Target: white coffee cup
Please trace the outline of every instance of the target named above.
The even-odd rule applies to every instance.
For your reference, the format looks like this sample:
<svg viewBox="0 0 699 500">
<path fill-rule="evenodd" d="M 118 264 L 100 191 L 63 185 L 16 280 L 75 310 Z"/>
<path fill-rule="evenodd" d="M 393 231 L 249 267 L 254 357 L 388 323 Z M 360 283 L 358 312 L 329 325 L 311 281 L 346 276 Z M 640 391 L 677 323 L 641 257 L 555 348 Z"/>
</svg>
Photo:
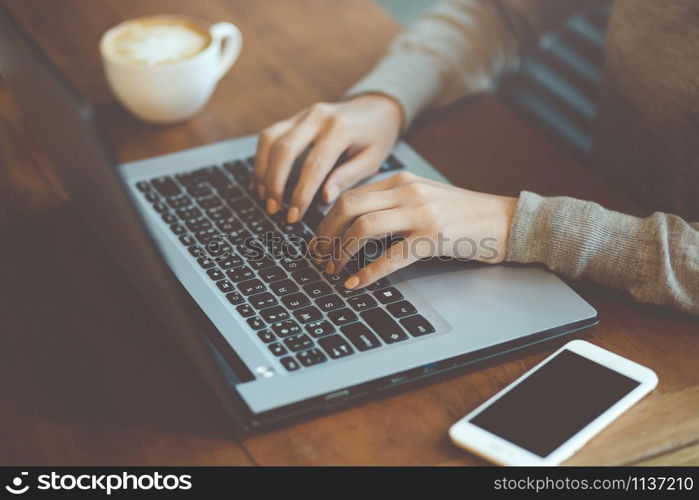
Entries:
<svg viewBox="0 0 699 500">
<path fill-rule="evenodd" d="M 162 123 L 178 122 L 190 118 L 201 110 L 207 102 L 219 81 L 234 64 L 242 48 L 242 34 L 235 25 L 225 22 L 209 24 L 186 16 L 162 15 L 130 20 L 116 26 L 105 33 L 100 42 L 100 49 L 108 82 L 113 92 L 125 107 L 137 117 L 147 122 Z M 177 58 L 153 63 L 124 56 L 117 51 L 115 37 L 127 29 L 139 29 L 146 24 L 151 27 L 160 21 L 166 24 L 186 26 L 208 38 L 201 38 L 202 48 L 197 52 Z M 147 46 L 157 52 L 150 54 L 157 56 L 158 47 L 167 51 L 169 39 L 150 39 L 155 45 Z"/>
</svg>

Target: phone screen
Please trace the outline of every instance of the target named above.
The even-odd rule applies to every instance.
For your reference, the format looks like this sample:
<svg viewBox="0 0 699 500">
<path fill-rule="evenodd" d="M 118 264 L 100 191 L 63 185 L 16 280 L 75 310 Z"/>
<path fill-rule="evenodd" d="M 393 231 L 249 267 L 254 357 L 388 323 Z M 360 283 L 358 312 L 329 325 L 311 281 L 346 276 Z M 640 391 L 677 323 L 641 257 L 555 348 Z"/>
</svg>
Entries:
<svg viewBox="0 0 699 500">
<path fill-rule="evenodd" d="M 568 350 L 564 350 L 500 398 L 471 419 L 471 423 L 543 458 L 547 456 L 597 417 L 638 386 L 639 382 Z"/>
</svg>

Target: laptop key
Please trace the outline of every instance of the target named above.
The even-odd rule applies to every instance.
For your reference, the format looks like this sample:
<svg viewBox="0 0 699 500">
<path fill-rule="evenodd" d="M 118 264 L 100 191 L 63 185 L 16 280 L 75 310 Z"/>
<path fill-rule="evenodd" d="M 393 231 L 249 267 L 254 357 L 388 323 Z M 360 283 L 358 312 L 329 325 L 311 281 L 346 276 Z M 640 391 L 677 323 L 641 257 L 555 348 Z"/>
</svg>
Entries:
<svg viewBox="0 0 699 500">
<path fill-rule="evenodd" d="M 210 228 L 205 230 L 199 231 L 195 234 L 196 239 L 200 244 L 205 245 L 212 241 L 218 239 L 220 235 L 214 228 Z"/>
<path fill-rule="evenodd" d="M 263 235 L 266 233 L 273 231 L 274 227 L 273 227 L 272 223 L 265 219 L 260 220 L 254 220 L 249 223 L 248 227 L 253 234 L 259 235 Z"/>
<path fill-rule="evenodd" d="M 215 223 L 216 227 L 223 233 L 229 233 L 243 229 L 242 223 L 233 217 L 216 220 Z"/>
<path fill-rule="evenodd" d="M 391 343 L 406 340 L 408 337 L 399 324 L 381 308 L 374 308 L 360 313 L 361 317 L 365 320 L 376 334 L 386 343 Z"/>
<path fill-rule="evenodd" d="M 367 287 L 368 290 L 372 290 L 372 291 L 389 286 L 392 283 L 387 279 L 389 278 L 381 278 Z"/>
<path fill-rule="evenodd" d="M 252 329 L 257 330 L 261 329 L 265 327 L 265 325 L 264 321 L 260 318 L 256 316 L 254 316 L 247 319 L 248 324 Z"/>
<path fill-rule="evenodd" d="M 185 195 L 175 197 L 167 199 L 167 203 L 171 209 L 179 209 L 191 206 L 193 202 L 191 198 Z"/>
<path fill-rule="evenodd" d="M 280 264 L 289 272 L 293 272 L 308 267 L 308 262 L 302 258 L 284 257 L 280 260 Z"/>
<path fill-rule="evenodd" d="M 207 270 L 208 275 L 212 280 L 217 281 L 225 278 L 225 276 L 221 270 L 217 268 L 214 267 Z"/>
<path fill-rule="evenodd" d="M 332 294 L 320 298 L 316 300 L 316 305 L 323 311 L 330 311 L 344 306 L 344 302 L 338 295 Z"/>
<path fill-rule="evenodd" d="M 276 336 L 270 331 L 266 329 L 262 330 L 257 333 L 258 338 L 263 342 L 266 343 L 272 342 L 276 340 Z"/>
<path fill-rule="evenodd" d="M 310 305 L 310 301 L 307 296 L 302 293 L 295 293 L 281 297 L 282 301 L 286 307 L 293 310 Z"/>
<path fill-rule="evenodd" d="M 250 305 L 248 304 L 242 304 L 236 307 L 236 309 L 241 316 L 246 317 L 252 316 L 254 315 L 254 311 Z"/>
<path fill-rule="evenodd" d="M 233 244 L 239 244 L 244 242 L 252 236 L 250 232 L 244 229 L 237 230 L 228 232 L 226 238 Z"/>
<path fill-rule="evenodd" d="M 312 298 L 318 298 L 328 294 L 332 293 L 332 289 L 330 287 L 326 282 L 319 282 L 308 284 L 303 286 L 304 291 Z"/>
<path fill-rule="evenodd" d="M 231 292 L 231 293 L 226 294 L 226 297 L 231 304 L 234 305 L 239 305 L 243 303 L 244 303 L 244 299 L 239 293 L 235 292 Z"/>
<path fill-rule="evenodd" d="M 296 310 L 293 313 L 297 320 L 303 323 L 307 323 L 320 320 L 322 316 L 321 312 L 317 308 L 313 306 L 309 306 L 304 308 Z"/>
<path fill-rule="evenodd" d="M 186 234 L 188 235 L 183 235 L 179 237 L 180 242 L 184 245 L 186 246 L 190 246 L 196 243 L 195 239 L 190 235 Z"/>
<path fill-rule="evenodd" d="M 198 198 L 197 201 L 200 207 L 206 210 L 218 207 L 224 206 L 223 202 L 218 196 L 215 195 L 202 198 Z"/>
<path fill-rule="evenodd" d="M 343 270 L 339 273 L 327 276 L 328 281 L 333 284 L 343 283 L 349 278 L 349 274 L 344 270 Z"/>
<path fill-rule="evenodd" d="M 253 279 L 241 282 L 237 285 L 240 292 L 247 296 L 248 296 L 266 291 L 266 287 L 260 280 L 256 279 Z"/>
<path fill-rule="evenodd" d="M 151 180 L 151 185 L 157 190 L 160 195 L 164 197 L 168 197 L 175 196 L 181 193 L 181 189 L 177 184 L 171 177 L 167 176 L 163 176 Z"/>
<path fill-rule="evenodd" d="M 153 208 L 159 213 L 162 213 L 167 211 L 168 210 L 168 206 L 161 202 L 157 202 L 153 204 Z"/>
<path fill-rule="evenodd" d="M 215 262 L 207 257 L 201 257 L 197 259 L 198 264 L 202 267 L 202 268 L 207 269 L 212 267 L 215 266 Z"/>
<path fill-rule="evenodd" d="M 252 259 L 248 260 L 248 265 L 254 270 L 258 270 L 263 269 L 274 265 L 274 261 L 268 257 L 266 256 L 259 259 Z"/>
<path fill-rule="evenodd" d="M 268 323 L 273 323 L 289 319 L 290 315 L 288 311 L 279 305 L 275 306 L 264 309 L 259 312 L 260 316 Z"/>
<path fill-rule="evenodd" d="M 203 257 L 207 257 L 207 255 L 205 251 L 202 247 L 195 245 L 191 245 L 193 246 L 188 247 L 188 250 L 191 255 L 196 258 Z"/>
<path fill-rule="evenodd" d="M 218 189 L 218 194 L 226 200 L 234 200 L 242 197 L 243 193 L 240 188 L 231 184 L 230 184 Z"/>
<path fill-rule="evenodd" d="M 367 326 L 360 322 L 357 322 L 341 327 L 342 332 L 359 351 L 364 351 L 375 348 L 380 347 L 381 343 L 377 337 L 373 334 Z"/>
<path fill-rule="evenodd" d="M 254 221 L 258 221 L 265 218 L 264 213 L 259 209 L 255 207 L 251 207 L 240 211 L 237 214 L 240 219 L 249 224 Z"/>
<path fill-rule="evenodd" d="M 186 221 L 202 217 L 202 213 L 200 209 L 195 207 L 190 207 L 186 208 L 181 208 L 176 210 L 177 217 L 181 220 Z"/>
<path fill-rule="evenodd" d="M 250 172 L 242 161 L 234 161 L 234 162 L 225 163 L 224 167 L 228 172 L 232 174 L 235 179 L 242 185 L 247 185 L 250 180 Z"/>
<path fill-rule="evenodd" d="M 249 297 L 248 302 L 256 309 L 262 309 L 276 305 L 278 303 L 276 298 L 272 294 L 268 292 L 263 292 Z"/>
<path fill-rule="evenodd" d="M 282 344 L 277 342 L 278 343 L 273 343 L 268 345 L 270 351 L 276 356 L 281 356 L 287 353 L 286 349 Z"/>
<path fill-rule="evenodd" d="M 178 236 L 183 234 L 187 232 L 186 228 L 180 224 L 176 223 L 175 223 L 170 226 L 170 228 L 173 233 L 174 234 Z"/>
<path fill-rule="evenodd" d="M 177 218 L 172 213 L 168 212 L 166 212 L 161 215 L 161 216 L 163 220 L 166 224 L 173 224 L 177 222 Z"/>
<path fill-rule="evenodd" d="M 291 273 L 292 278 L 298 283 L 302 285 L 309 283 L 315 282 L 320 280 L 320 276 L 319 273 L 310 268 L 299 270 Z"/>
<path fill-rule="evenodd" d="M 188 194 L 196 198 L 203 198 L 209 196 L 213 194 L 213 192 L 210 187 L 203 183 L 199 183 L 191 186 L 187 189 Z"/>
<path fill-rule="evenodd" d="M 375 297 L 383 304 L 387 304 L 398 301 L 403 299 L 403 295 L 394 287 L 391 287 L 379 290 L 373 292 Z"/>
<path fill-rule="evenodd" d="M 224 206 L 220 206 L 222 207 L 217 207 L 209 209 L 206 212 L 211 219 L 215 221 L 230 220 L 234 220 L 232 211 L 228 208 Z"/>
<path fill-rule="evenodd" d="M 280 361 L 284 368 L 288 370 L 289 371 L 294 371 L 300 368 L 301 366 L 297 360 L 290 356 L 289 356 L 282 358 Z"/>
<path fill-rule="evenodd" d="M 275 295 L 279 296 L 283 296 L 298 291 L 298 286 L 294 282 L 289 279 L 285 279 L 283 280 L 277 281 L 270 284 L 269 287 Z"/>
<path fill-rule="evenodd" d="M 321 320 L 319 321 L 313 322 L 306 325 L 305 326 L 306 331 L 314 337 L 316 338 L 335 333 L 335 327 L 331 323 L 326 320 Z"/>
<path fill-rule="evenodd" d="M 272 266 L 258 271 L 259 277 L 268 283 L 286 278 L 286 274 L 283 269 L 277 266 Z"/>
<path fill-rule="evenodd" d="M 336 289 L 339 294 L 343 297 L 347 298 L 362 294 L 366 290 L 360 289 L 348 289 L 346 288 L 341 284 L 337 285 L 336 284 Z"/>
<path fill-rule="evenodd" d="M 353 354 L 354 350 L 345 339 L 338 335 L 329 335 L 331 336 L 324 337 L 318 340 L 318 343 L 328 355 L 333 359 L 338 359 Z"/>
<path fill-rule="evenodd" d="M 227 275 L 232 281 L 236 283 L 254 278 L 255 276 L 253 272 L 249 267 L 245 266 L 240 266 L 227 271 Z"/>
<path fill-rule="evenodd" d="M 234 287 L 230 281 L 223 279 L 225 280 L 217 281 L 216 283 L 218 287 L 222 292 L 226 293 L 230 292 L 234 290 Z"/>
<path fill-rule="evenodd" d="M 418 314 L 418 315 L 408 317 L 400 319 L 400 323 L 407 329 L 410 334 L 416 337 L 428 334 L 435 332 L 433 325 L 426 320 L 423 316 Z"/>
<path fill-rule="evenodd" d="M 308 335 L 304 334 L 290 336 L 284 339 L 284 343 L 289 350 L 296 352 L 313 347 L 314 344 L 312 340 Z"/>
<path fill-rule="evenodd" d="M 292 320 L 285 320 L 272 324 L 272 329 L 278 337 L 285 337 L 291 335 L 298 334 L 302 332 L 301 328 L 296 321 Z"/>
<path fill-rule="evenodd" d="M 348 302 L 353 309 L 358 312 L 378 306 L 374 298 L 367 294 L 363 294 L 358 296 L 352 297 L 348 299 Z"/>
<path fill-rule="evenodd" d="M 201 217 L 203 218 L 194 219 L 187 221 L 186 224 L 187 228 L 192 232 L 195 233 L 206 230 L 212 227 L 211 223 L 208 219 Z"/>
<path fill-rule="evenodd" d="M 242 259 L 236 255 L 229 255 L 229 256 L 217 262 L 224 271 L 240 266 L 244 263 Z"/>
<path fill-rule="evenodd" d="M 340 326 L 356 321 L 357 317 L 355 313 L 348 308 L 343 308 L 341 309 L 335 310 L 328 313 L 328 316 L 332 322 L 336 325 Z"/>
<path fill-rule="evenodd" d="M 328 359 L 321 350 L 317 348 L 313 348 L 297 354 L 296 356 L 303 366 L 307 367 L 324 362 Z"/>
<path fill-rule="evenodd" d="M 404 300 L 399 302 L 395 302 L 387 305 L 386 308 L 393 316 L 398 318 L 411 315 L 417 312 L 415 307 L 407 300 Z"/>
</svg>

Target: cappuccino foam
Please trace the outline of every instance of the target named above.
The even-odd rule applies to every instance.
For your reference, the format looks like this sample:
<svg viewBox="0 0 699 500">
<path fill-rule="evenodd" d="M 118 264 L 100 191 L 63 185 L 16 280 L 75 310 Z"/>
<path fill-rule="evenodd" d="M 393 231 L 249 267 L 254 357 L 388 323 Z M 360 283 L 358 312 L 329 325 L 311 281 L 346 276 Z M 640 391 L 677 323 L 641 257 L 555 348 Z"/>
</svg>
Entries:
<svg viewBox="0 0 699 500">
<path fill-rule="evenodd" d="M 210 36 L 204 30 L 180 21 L 154 20 L 150 21 L 139 21 L 128 23 L 113 36 L 108 45 L 109 51 L 119 58 L 127 61 L 151 66 L 171 63 L 190 58 L 204 50 L 210 44 Z"/>
</svg>

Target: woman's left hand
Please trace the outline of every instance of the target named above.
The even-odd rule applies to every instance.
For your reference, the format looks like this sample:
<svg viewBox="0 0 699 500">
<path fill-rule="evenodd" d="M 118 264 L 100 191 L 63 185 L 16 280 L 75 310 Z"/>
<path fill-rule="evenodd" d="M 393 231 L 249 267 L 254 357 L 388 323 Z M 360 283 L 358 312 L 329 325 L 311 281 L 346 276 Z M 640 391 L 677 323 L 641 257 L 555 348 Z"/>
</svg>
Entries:
<svg viewBox="0 0 699 500">
<path fill-rule="evenodd" d="M 479 193 L 429 180 L 409 173 L 399 173 L 381 181 L 359 187 L 342 194 L 320 225 L 312 247 L 315 254 L 329 259 L 325 272 L 330 274 L 339 273 L 368 240 L 390 236 L 399 236 L 404 238 L 390 247 L 379 258 L 345 280 L 345 287 L 350 289 L 361 288 L 424 257 L 448 257 L 492 263 L 502 262 L 505 258 L 508 233 L 518 198 Z"/>
</svg>

